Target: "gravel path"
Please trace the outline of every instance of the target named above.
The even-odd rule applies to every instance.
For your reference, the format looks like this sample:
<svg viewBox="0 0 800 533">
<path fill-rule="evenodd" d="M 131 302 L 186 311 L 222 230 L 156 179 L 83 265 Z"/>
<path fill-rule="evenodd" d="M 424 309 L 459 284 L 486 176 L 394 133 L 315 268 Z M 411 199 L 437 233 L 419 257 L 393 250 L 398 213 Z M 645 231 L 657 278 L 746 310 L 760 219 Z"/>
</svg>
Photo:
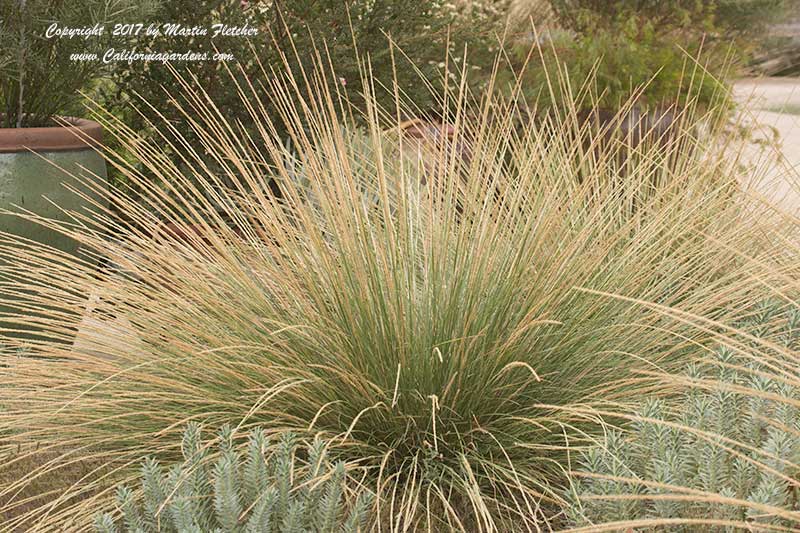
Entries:
<svg viewBox="0 0 800 533">
<path fill-rule="evenodd" d="M 800 78 L 761 78 L 738 80 L 734 85 L 734 97 L 742 106 L 742 120 L 744 124 L 755 125 L 756 138 L 764 141 L 766 145 L 752 145 L 747 148 L 746 155 L 748 162 L 764 170 L 764 179 L 755 185 L 758 191 L 793 215 L 800 216 Z"/>
</svg>

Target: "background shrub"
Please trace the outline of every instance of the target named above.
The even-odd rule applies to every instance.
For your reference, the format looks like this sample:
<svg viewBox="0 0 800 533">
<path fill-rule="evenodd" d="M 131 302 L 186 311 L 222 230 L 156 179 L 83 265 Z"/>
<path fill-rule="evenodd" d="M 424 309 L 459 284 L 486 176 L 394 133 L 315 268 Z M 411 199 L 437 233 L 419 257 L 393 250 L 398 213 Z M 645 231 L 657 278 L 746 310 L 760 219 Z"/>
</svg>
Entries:
<svg viewBox="0 0 800 533">
<path fill-rule="evenodd" d="M 679 47 L 672 37 L 666 38 L 657 34 L 653 20 L 643 16 L 631 15 L 613 28 L 600 28 L 586 33 L 574 34 L 556 31 L 550 33 L 551 41 L 543 46 L 543 59 L 535 58 L 528 75 L 530 81 L 525 90 L 526 99 L 547 108 L 554 108 L 560 112 L 568 112 L 572 101 L 578 100 L 579 110 L 595 107 L 615 112 L 634 96 L 634 107 L 642 110 L 676 105 L 680 107 L 697 106 L 703 109 L 713 108 L 720 111 L 729 105 L 726 80 L 727 70 L 726 59 L 715 51 L 702 47 L 700 41 L 682 43 Z M 544 73 L 550 65 L 563 65 L 566 80 L 564 84 L 551 85 Z M 586 80 L 592 80 L 591 85 L 586 85 Z"/>
<path fill-rule="evenodd" d="M 0 127 L 28 127 L 45 125 L 55 115 L 83 114 L 78 104 L 81 98 L 79 90 L 90 88 L 98 77 L 108 72 L 108 67 L 101 61 L 74 61 L 69 58 L 74 53 L 97 53 L 100 57 L 112 41 L 111 30 L 115 21 L 146 18 L 156 8 L 153 1 L 101 0 L 28 0 L 24 1 L 4 0 L 0 5 Z M 80 36 L 46 37 L 46 29 L 56 21 L 59 28 L 78 28 L 98 24 L 108 26 L 102 35 L 85 38 Z"/>
<path fill-rule="evenodd" d="M 562 27 L 582 33 L 596 28 L 598 24 L 613 27 L 633 15 L 651 21 L 657 29 L 658 33 L 664 35 L 671 34 L 676 37 L 690 35 L 695 36 L 708 34 L 712 37 L 719 35 L 729 37 L 758 34 L 769 23 L 777 19 L 787 6 L 787 0 L 722 0 L 711 2 L 691 0 L 623 0 L 612 2 L 606 2 L 602 0 L 551 0 L 552 8 Z"/>
<path fill-rule="evenodd" d="M 279 103 L 268 99 L 270 77 L 284 75 L 287 68 L 298 81 L 308 75 L 309 86 L 300 82 L 297 94 L 287 95 L 296 100 L 311 98 L 318 85 L 324 84 L 329 91 L 346 95 L 348 105 L 339 111 L 362 121 L 366 111 L 361 80 L 364 69 L 369 68 L 376 80 L 374 99 L 389 110 L 393 107 L 395 82 L 405 101 L 415 102 L 414 114 L 442 114 L 442 106 L 426 83 L 441 85 L 444 64 L 450 51 L 460 52 L 467 41 L 477 41 L 479 34 L 471 24 L 475 17 L 442 0 L 350 0 L 332 3 L 313 0 L 271 1 L 218 0 L 201 2 L 179 0 L 163 3 L 153 19 L 178 23 L 190 27 L 207 27 L 214 23 L 233 25 L 247 24 L 258 29 L 258 35 L 247 40 L 240 37 L 215 38 L 211 35 L 171 39 L 170 48 L 176 52 L 191 51 L 212 53 L 217 50 L 232 54 L 236 60 L 229 62 L 215 61 L 177 63 L 173 66 L 179 75 L 204 81 L 205 91 L 226 119 L 242 126 L 247 135 L 259 135 L 248 108 L 240 100 L 237 85 L 246 86 L 246 79 L 262 79 L 263 84 L 253 87 L 272 118 L 277 119 Z M 175 133 L 193 143 L 199 142 L 181 109 L 191 105 L 175 87 L 173 70 L 158 62 L 118 65 L 113 78 L 114 84 L 107 87 L 100 99 L 128 125 L 146 137 L 165 136 L 179 147 Z M 137 38 L 137 50 L 143 52 L 164 50 L 165 37 Z M 324 79 L 314 77 L 312 68 L 319 60 L 318 53 L 336 69 Z M 163 115 L 176 130 L 155 132 L 150 124 L 161 121 Z M 185 165 L 175 148 L 167 148 L 176 164 Z M 280 126 L 274 135 L 286 141 L 288 132 Z M 206 163 L 219 170 L 213 157 L 206 157 Z M 112 179 L 121 180 L 121 174 L 115 173 Z"/>
<path fill-rule="evenodd" d="M 741 64 L 763 33 L 764 27 L 788 8 L 783 0 L 700 2 L 692 0 L 649 1 L 551 0 L 555 23 L 539 30 L 546 43 L 540 47 L 546 64 L 560 63 L 568 74 L 569 87 L 555 87 L 553 98 L 540 60 L 535 53 L 526 77 L 526 100 L 562 109 L 575 97 L 567 92 L 580 93 L 587 79 L 593 78 L 594 82 L 583 105 L 587 107 L 594 105 L 615 110 L 633 94 L 637 94 L 636 105 L 643 108 L 668 105 L 695 100 L 701 107 L 714 108 L 727 103 L 726 78 Z M 519 69 L 528 55 L 530 40 L 522 39 L 511 46 L 512 63 Z"/>
</svg>

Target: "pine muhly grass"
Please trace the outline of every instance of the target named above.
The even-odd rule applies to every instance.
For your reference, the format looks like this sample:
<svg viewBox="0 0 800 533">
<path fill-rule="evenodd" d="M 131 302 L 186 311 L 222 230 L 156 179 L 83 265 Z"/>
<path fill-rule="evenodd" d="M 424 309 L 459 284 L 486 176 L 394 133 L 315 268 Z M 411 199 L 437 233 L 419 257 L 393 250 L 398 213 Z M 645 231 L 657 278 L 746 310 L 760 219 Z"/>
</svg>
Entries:
<svg viewBox="0 0 800 533">
<path fill-rule="evenodd" d="M 738 161 L 721 138 L 698 134 L 707 117 L 691 110 L 683 112 L 669 139 L 648 139 L 633 146 L 627 137 L 586 127 L 575 108 L 544 116 L 521 114 L 513 99 L 470 94 L 465 83 L 436 96 L 451 111 L 452 139 L 442 134 L 421 142 L 404 137 L 395 126 L 414 109 L 396 90 L 397 110 L 374 106 L 374 91 L 391 90 L 371 78 L 366 63 L 361 93 L 368 106 L 358 117 L 320 55 L 320 66 L 299 79 L 272 70 L 240 87 L 241 101 L 260 129 L 254 136 L 228 120 L 194 80 L 177 77 L 174 90 L 183 92 L 183 114 L 199 141 L 189 145 L 167 121 L 152 125 L 162 137 L 150 143 L 100 109 L 97 115 L 109 134 L 142 165 L 107 154 L 131 186 L 110 192 L 116 211 L 97 205 L 97 214 L 74 213 L 71 225 L 38 219 L 83 243 L 84 256 L 75 258 L 3 234 L 0 251 L 12 274 L 0 286 L 1 299 L 28 312 L 3 318 L 4 323 L 36 327 L 42 334 L 26 341 L 28 357 L 3 356 L 0 429 L 8 446 L 34 456 L 47 451 L 61 454 L 0 486 L 2 510 L 13 515 L 0 530 L 88 528 L 99 507 L 114 508 L 113 483 L 131 479 L 144 455 L 167 461 L 179 457 L 181 428 L 193 421 L 212 429 L 230 424 L 238 434 L 259 426 L 270 439 L 286 433 L 329 439 L 329 454 L 375 494 L 373 527 L 381 531 L 530 531 L 558 528 L 569 449 L 599 430 L 599 407 L 614 411 L 664 387 L 651 373 L 680 371 L 695 347 L 731 333 L 729 327 L 763 294 L 785 297 L 798 282 L 796 228 L 754 209 L 741 184 Z M 66 486 L 45 503 L 24 507 L 33 479 L 52 477 L 77 457 L 101 464 L 80 482 Z M 281 127 L 271 121 L 267 107 L 280 110 Z M 259 100 L 254 86 L 267 87 L 270 101 Z M 298 508 L 281 511 L 286 520 L 300 519 Z M 186 225 L 180 235 L 163 221 Z M 96 269 L 101 258 L 114 268 Z"/>
</svg>

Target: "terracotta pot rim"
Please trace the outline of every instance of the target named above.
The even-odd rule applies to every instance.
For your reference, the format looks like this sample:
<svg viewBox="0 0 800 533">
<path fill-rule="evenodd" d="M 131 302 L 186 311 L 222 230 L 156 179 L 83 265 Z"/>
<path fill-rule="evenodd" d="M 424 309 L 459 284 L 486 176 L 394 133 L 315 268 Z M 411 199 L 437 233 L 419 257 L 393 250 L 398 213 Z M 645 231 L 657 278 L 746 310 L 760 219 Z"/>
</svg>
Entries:
<svg viewBox="0 0 800 533">
<path fill-rule="evenodd" d="M 448 139 L 452 139 L 455 134 L 455 130 L 454 126 L 448 123 L 438 122 L 420 118 L 412 118 L 398 124 L 396 128 L 405 136 L 416 139 L 425 139 L 439 135 L 443 135 Z"/>
<path fill-rule="evenodd" d="M 57 117 L 55 120 L 67 123 L 69 125 L 59 124 L 51 126 L 23 128 L 0 128 L 0 153 L 30 152 L 52 152 L 82 150 L 91 149 L 102 142 L 102 125 L 92 120 L 70 117 Z"/>
</svg>

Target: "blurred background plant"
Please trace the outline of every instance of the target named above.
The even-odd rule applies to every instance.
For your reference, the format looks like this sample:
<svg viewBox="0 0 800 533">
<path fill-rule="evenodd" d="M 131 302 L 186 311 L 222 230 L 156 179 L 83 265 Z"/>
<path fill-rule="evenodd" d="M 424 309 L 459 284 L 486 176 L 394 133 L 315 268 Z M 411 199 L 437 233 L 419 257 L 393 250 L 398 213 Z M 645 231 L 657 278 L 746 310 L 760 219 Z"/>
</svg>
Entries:
<svg viewBox="0 0 800 533">
<path fill-rule="evenodd" d="M 513 68 L 521 69 L 527 58 L 531 43 L 539 39 L 543 61 L 535 54 L 527 70 L 525 95 L 528 102 L 537 101 L 545 107 L 563 108 L 572 98 L 565 93 L 586 90 L 589 95 L 582 105 L 615 110 L 639 89 L 636 105 L 645 108 L 683 103 L 694 98 L 701 107 L 718 106 L 728 79 L 745 60 L 763 35 L 764 27 L 785 12 L 788 4 L 785 0 L 730 0 L 719 2 L 698 2 L 694 0 L 625 0 L 610 2 L 599 0 L 551 0 L 552 19 L 524 38 L 511 42 L 509 58 Z M 545 87 L 549 82 L 543 71 L 542 63 L 559 63 L 568 75 L 569 88 L 556 87 L 553 101 Z M 694 62 L 707 74 L 699 79 Z M 593 87 L 585 88 L 584 83 L 589 77 L 594 79 Z"/>
<path fill-rule="evenodd" d="M 198 3 L 190 0 L 163 2 L 153 20 L 174 22 L 189 27 L 208 27 L 212 24 L 247 25 L 258 29 L 258 35 L 252 38 L 199 36 L 171 40 L 172 51 L 225 52 L 232 54 L 236 62 L 190 62 L 167 66 L 156 62 L 148 63 L 118 64 L 112 78 L 113 83 L 106 84 L 98 100 L 145 139 L 161 137 L 166 151 L 174 162 L 188 172 L 180 155 L 176 134 L 196 145 L 197 138 L 180 109 L 190 105 L 175 88 L 175 74 L 204 81 L 205 91 L 219 113 L 242 127 L 244 135 L 258 135 L 257 126 L 237 95 L 237 84 L 246 84 L 245 78 L 261 78 L 263 85 L 254 88 L 259 95 L 265 95 L 272 78 L 287 69 L 299 80 L 304 80 L 304 72 L 310 74 L 320 54 L 335 67 L 335 74 L 323 79 L 310 78 L 298 84 L 297 93 L 288 96 L 296 100 L 309 99 L 322 83 L 334 94 L 341 93 L 349 102 L 340 112 L 363 122 L 366 111 L 361 82 L 363 71 L 368 68 L 375 76 L 374 100 L 387 109 L 394 108 L 394 84 L 404 100 L 414 102 L 413 115 L 434 117 L 442 112 L 441 104 L 433 95 L 440 93 L 426 84 L 426 79 L 435 87 L 443 82 L 444 63 L 451 51 L 456 62 L 465 44 L 476 50 L 487 50 L 483 43 L 489 33 L 476 31 L 477 14 L 441 0 L 350 0 L 339 2 L 263 0 L 259 1 L 219 0 Z M 164 50 L 164 36 L 137 39 L 136 48 L 141 52 Z M 163 117 L 173 125 L 173 130 L 155 132 L 152 124 Z M 130 186 L 121 173 L 112 168 L 109 180 L 119 186 Z M 264 99 L 268 115 L 276 117 L 281 103 Z M 274 135 L 290 142 L 286 131 L 279 126 Z M 206 157 L 206 164 L 219 170 L 213 157 Z M 112 140 L 109 145 L 117 151 L 121 147 Z M 273 183 L 272 194 L 280 194 Z"/>
<path fill-rule="evenodd" d="M 121 38 L 112 36 L 113 22 L 147 19 L 158 5 L 152 0 L 1 0 L 0 5 L 0 127 L 26 127 L 47 125 L 54 115 L 82 115 L 80 91 L 92 88 L 103 76 L 109 74 L 109 66 L 98 59 L 92 60 L 71 60 L 71 54 L 103 54 L 111 42 L 119 42 Z M 60 28 L 80 28 L 98 25 L 106 26 L 102 34 L 89 36 L 46 36 L 46 29 L 54 23 Z"/>
<path fill-rule="evenodd" d="M 164 2 L 148 20 L 206 27 L 214 23 L 257 27 L 259 34 L 253 38 L 198 36 L 171 39 L 170 50 L 231 53 L 236 62 L 184 62 L 167 66 L 157 62 L 116 63 L 111 79 L 100 83 L 97 99 L 146 139 L 162 136 L 165 149 L 175 164 L 187 171 L 174 135 L 179 133 L 193 144 L 197 139 L 178 109 L 189 104 L 174 90 L 173 72 L 205 81 L 208 97 L 216 103 L 218 112 L 244 126 L 245 135 L 255 135 L 257 127 L 236 97 L 236 84 L 263 71 L 268 79 L 285 64 L 299 80 L 312 69 L 315 47 L 335 68 L 331 76 L 301 82 L 292 98 L 307 99 L 319 83 L 348 99 L 339 115 L 349 114 L 360 120 L 366 112 L 360 74 L 368 66 L 376 81 L 373 98 L 386 110 L 394 108 L 395 86 L 406 101 L 415 103 L 402 112 L 434 121 L 452 120 L 453 102 L 439 101 L 437 87 L 455 82 L 465 68 L 476 99 L 492 78 L 505 87 L 512 85 L 517 73 L 524 70 L 520 106 L 534 107 L 540 116 L 552 110 L 563 111 L 569 101 L 585 109 L 595 106 L 614 114 L 633 92 L 639 91 L 634 106 L 640 109 L 689 104 L 727 114 L 732 107 L 728 82 L 763 34 L 762 28 L 786 10 L 791 0 L 725 0 L 717 3 L 682 0 L 601 2 L 593 0 L 349 0 L 339 3 L 304 0 L 209 1 L 200 3 L 180 0 Z M 165 38 L 138 36 L 135 44 L 138 52 L 163 51 Z M 566 85 L 550 86 L 545 66 L 561 65 L 566 75 Z M 160 121 L 159 114 L 171 122 L 174 130 L 156 133 L 151 123 Z M 117 169 L 110 169 L 110 181 L 118 186 L 131 186 Z M 498 78 L 490 76 L 499 52 L 503 57 Z M 266 102 L 268 112 L 274 117 L 280 102 Z M 279 128 L 274 134 L 286 140 L 286 131 Z M 109 145 L 116 151 L 120 146 L 111 138 Z M 593 79 L 592 87 L 583 86 L 586 79 Z M 263 96 L 267 86 L 254 88 Z M 209 156 L 206 164 L 217 165 Z M 280 195 L 273 183 L 272 194 Z"/>
<path fill-rule="evenodd" d="M 183 76 L 205 80 L 209 97 L 217 104 L 219 112 L 243 125 L 248 135 L 257 129 L 236 97 L 236 84 L 264 69 L 267 78 L 286 63 L 299 80 L 316 59 L 309 51 L 315 48 L 335 67 L 335 75 L 299 84 L 295 98 L 304 98 L 320 83 L 347 97 L 348 104 L 339 113 L 361 117 L 365 112 L 361 74 L 368 64 L 376 82 L 374 98 L 385 109 L 392 109 L 395 97 L 393 84 L 412 106 L 403 112 L 436 121 L 451 116 L 452 104 L 438 101 L 436 87 L 454 83 L 462 69 L 470 70 L 469 82 L 476 95 L 488 84 L 498 52 L 504 57 L 497 83 L 509 86 L 521 70 L 525 70 L 520 104 L 537 107 L 539 115 L 577 100 L 572 93 L 585 95 L 575 103 L 585 109 L 596 106 L 613 113 L 638 90 L 635 106 L 642 109 L 688 103 L 722 112 L 731 111 L 728 80 L 763 39 L 763 28 L 789 9 L 792 0 L 725 0 L 717 2 L 697 2 L 693 0 L 603 2 L 595 0 L 350 0 L 336 4 L 311 0 L 259 0 L 255 1 L 219 0 L 198 3 L 180 0 L 165 2 L 149 20 L 174 22 L 190 27 L 222 22 L 232 25 L 248 24 L 260 31 L 254 38 L 197 36 L 171 40 L 173 51 L 225 52 L 233 55 L 235 62 L 187 62 L 168 66 L 158 63 L 116 63 L 111 83 L 103 83 L 99 100 L 145 138 L 155 135 L 152 123 L 161 114 L 174 125 L 174 132 L 160 132 L 172 142 L 174 133 L 196 140 L 178 108 L 188 104 L 173 90 L 173 69 Z M 567 76 L 567 85 L 550 87 L 545 65 L 561 65 Z M 164 38 L 137 37 L 136 48 L 143 52 L 164 50 Z M 166 144 L 176 165 L 184 165 L 176 149 Z M 124 182 L 121 172 L 111 169 L 111 183 Z M 268 111 L 274 116 L 280 103 L 267 101 Z M 593 79 L 592 87 L 583 86 L 586 79 Z M 287 132 L 279 130 L 274 133 L 284 138 Z M 255 88 L 263 95 L 266 87 Z"/>
<path fill-rule="evenodd" d="M 758 76 L 797 76 L 800 72 L 800 0 L 785 0 L 786 9 L 776 18 L 775 23 L 764 29 L 757 46 L 753 48 L 752 57 L 747 66 L 746 73 Z"/>
</svg>

